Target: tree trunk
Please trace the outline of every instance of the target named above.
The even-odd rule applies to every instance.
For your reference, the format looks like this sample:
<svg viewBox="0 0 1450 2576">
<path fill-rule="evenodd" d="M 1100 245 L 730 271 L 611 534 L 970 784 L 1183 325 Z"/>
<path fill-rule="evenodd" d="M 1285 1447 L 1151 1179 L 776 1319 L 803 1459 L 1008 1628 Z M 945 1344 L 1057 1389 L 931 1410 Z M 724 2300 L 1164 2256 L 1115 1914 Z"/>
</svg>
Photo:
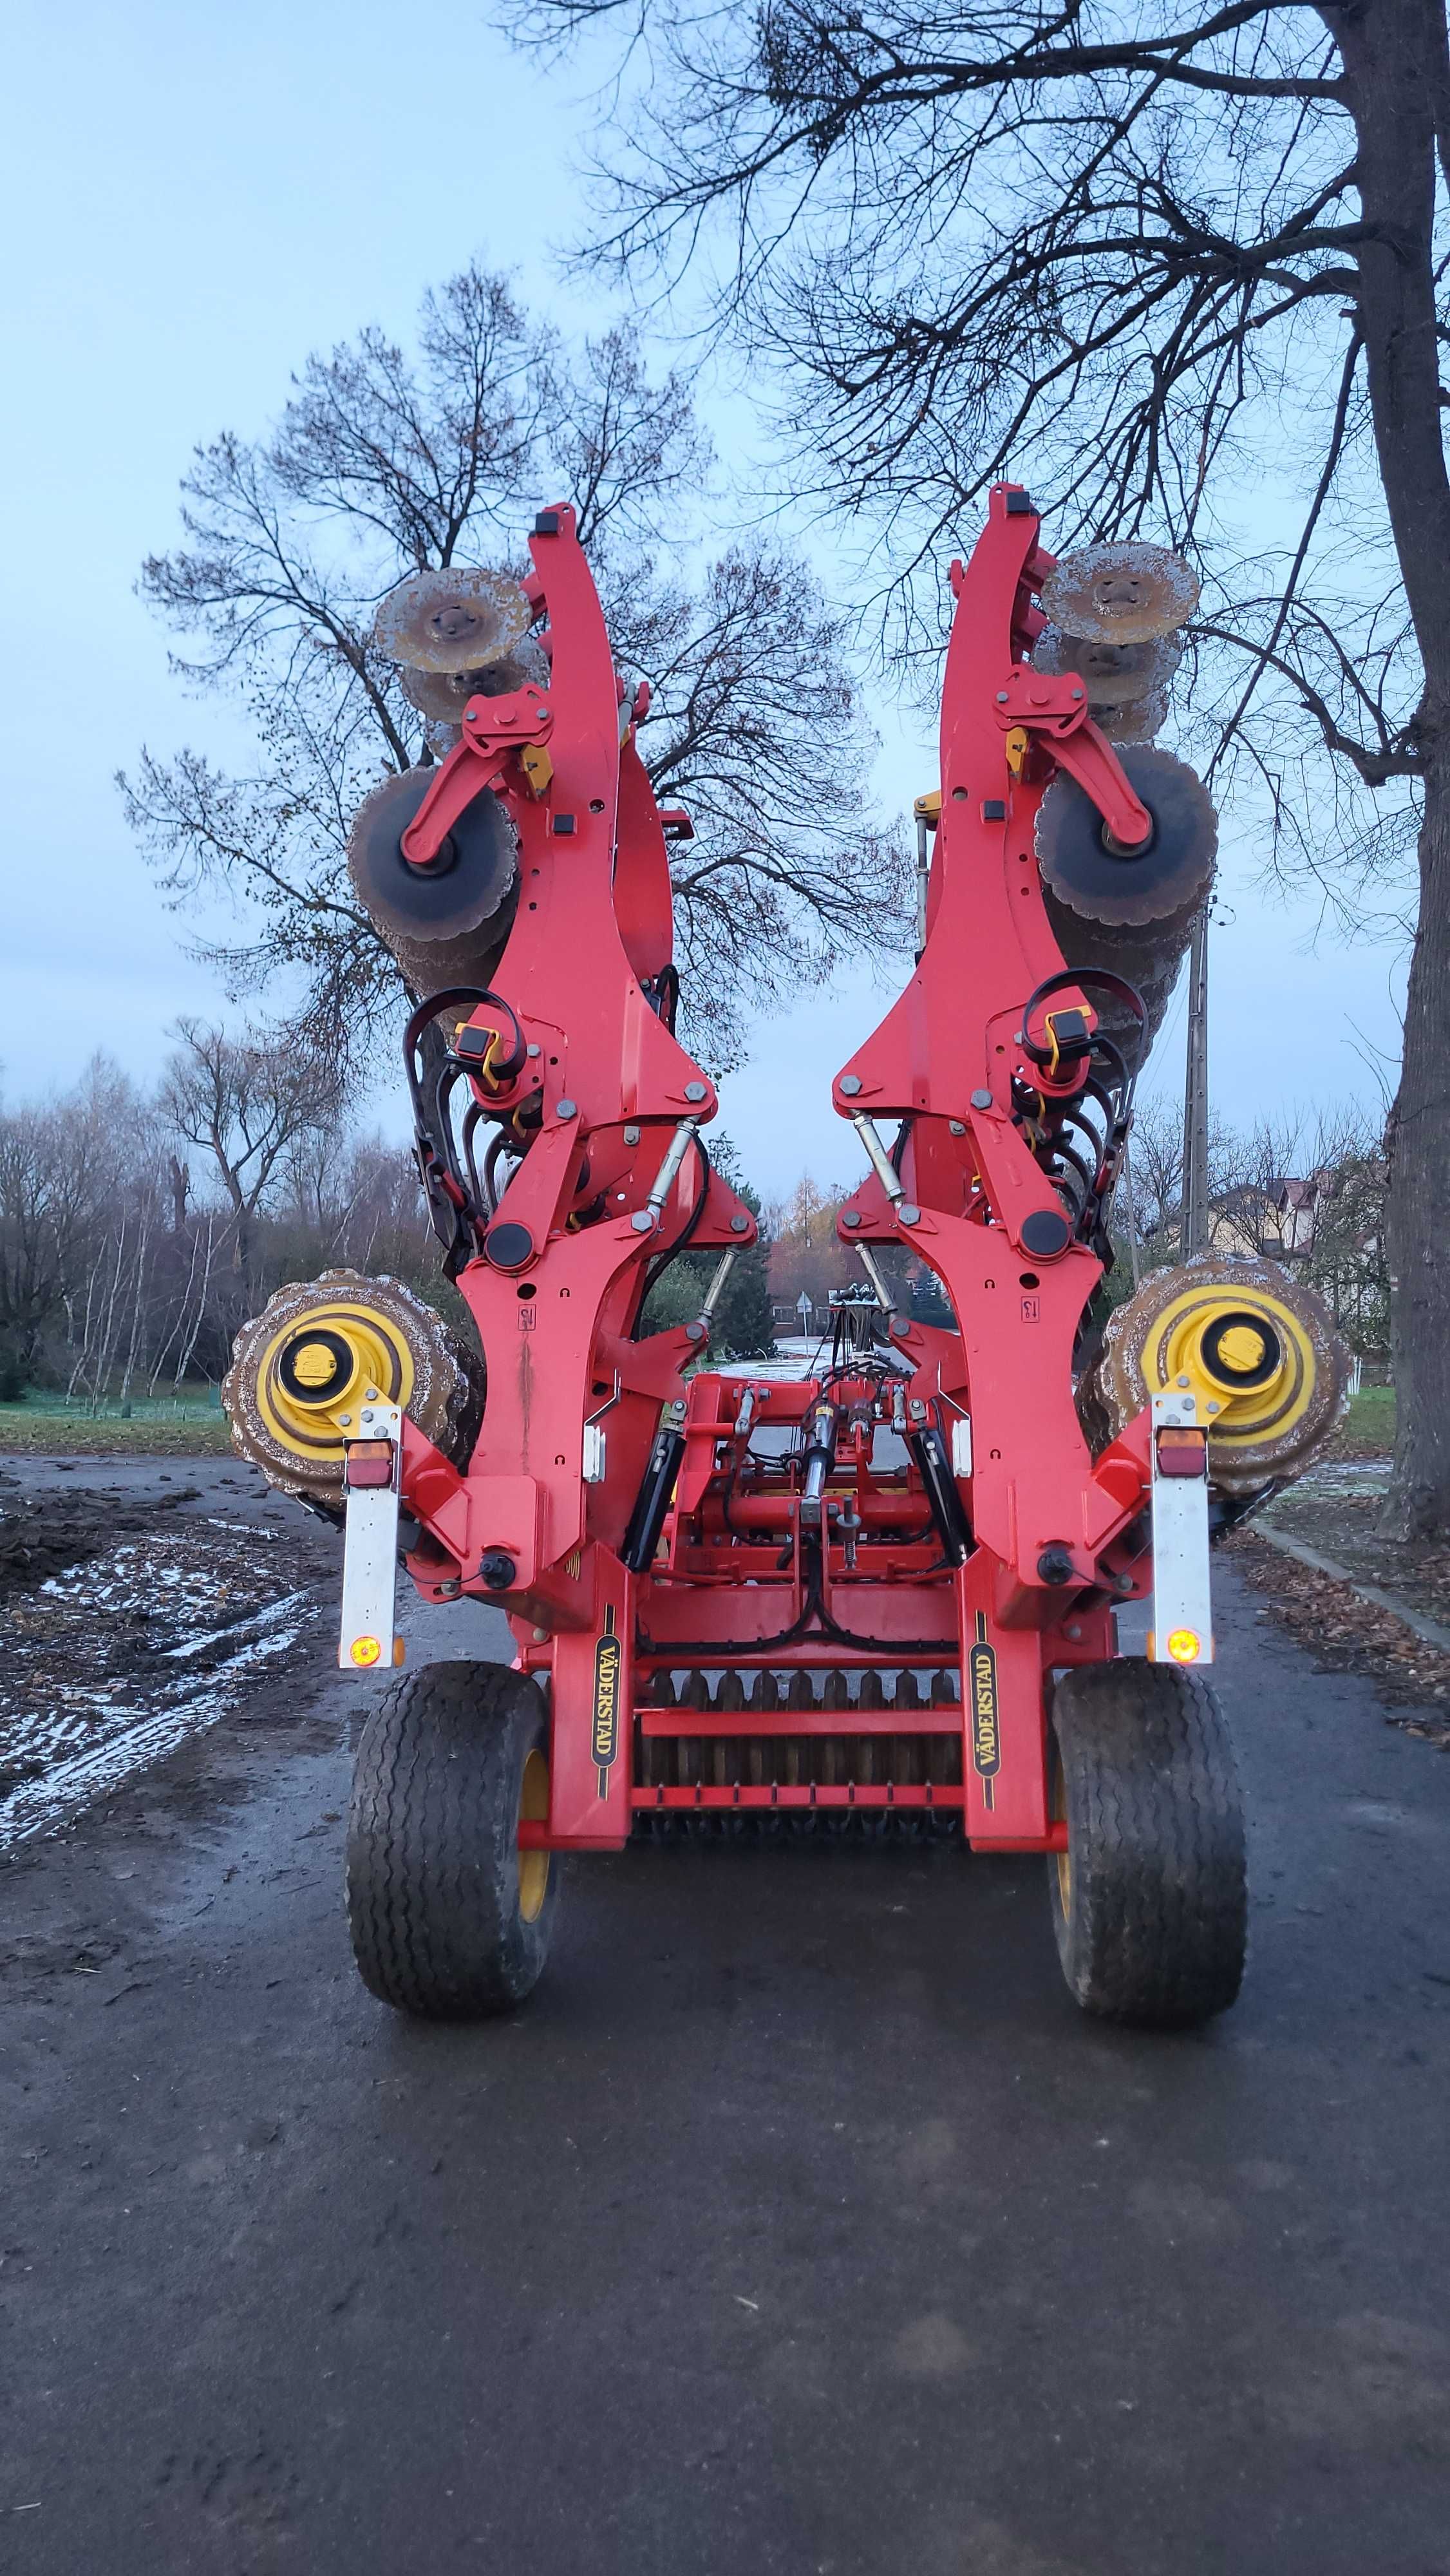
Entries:
<svg viewBox="0 0 1450 2576">
<path fill-rule="evenodd" d="M 1382 1526 L 1393 1535 L 1450 1533 L 1450 1136 L 1450 484 L 1443 447 L 1433 262 L 1436 141 L 1433 101 L 1445 93 L 1446 27 L 1443 0 L 1355 0 L 1355 5 L 1322 10 L 1340 46 L 1357 138 L 1356 178 L 1369 237 L 1360 248 L 1358 306 L 1378 461 L 1401 572 L 1426 678 L 1417 731 L 1427 770 L 1420 852 L 1420 912 L 1410 978 L 1401 1081 L 1394 1114 L 1387 1230 L 1391 1265 L 1391 1341 L 1398 1413 L 1395 1466 Z"/>
<path fill-rule="evenodd" d="M 1381 1525 L 1387 1534 L 1405 1537 L 1442 1535 L 1450 1528 L 1450 748 L 1449 743 L 1427 776 L 1425 813 L 1420 842 L 1420 910 L 1408 988 L 1402 1077 L 1393 1116 L 1387 1234 L 1391 1282 L 1391 1347 L 1398 1423 L 1393 1478 Z"/>
</svg>

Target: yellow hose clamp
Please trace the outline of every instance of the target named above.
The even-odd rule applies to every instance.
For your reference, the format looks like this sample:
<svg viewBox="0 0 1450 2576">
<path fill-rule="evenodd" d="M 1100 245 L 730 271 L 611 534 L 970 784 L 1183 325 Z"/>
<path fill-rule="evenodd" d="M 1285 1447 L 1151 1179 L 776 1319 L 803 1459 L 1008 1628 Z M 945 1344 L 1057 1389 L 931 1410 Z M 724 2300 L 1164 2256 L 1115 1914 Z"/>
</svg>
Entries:
<svg viewBox="0 0 1450 2576">
<path fill-rule="evenodd" d="M 502 1087 L 495 1070 L 498 1057 L 505 1049 L 502 1029 L 488 1030 L 488 1043 L 482 1054 L 477 1056 L 464 1052 L 462 1046 L 463 1033 L 476 1025 L 471 1021 L 460 1021 L 455 1028 L 453 1052 L 465 1066 L 471 1078 L 487 1091 L 496 1092 Z"/>
</svg>

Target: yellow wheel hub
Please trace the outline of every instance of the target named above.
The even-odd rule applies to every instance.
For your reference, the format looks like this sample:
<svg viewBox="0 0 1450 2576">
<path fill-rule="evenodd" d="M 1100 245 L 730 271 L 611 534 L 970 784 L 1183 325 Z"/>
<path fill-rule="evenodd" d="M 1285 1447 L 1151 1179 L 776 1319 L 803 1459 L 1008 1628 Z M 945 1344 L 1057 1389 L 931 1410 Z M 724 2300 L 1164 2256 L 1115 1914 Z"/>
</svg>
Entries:
<svg viewBox="0 0 1450 2576">
<path fill-rule="evenodd" d="M 351 1300 L 319 1304 L 276 1334 L 263 1352 L 256 1385 L 257 1412 L 266 1428 L 285 1449 L 308 1456 L 340 1451 L 349 1436 L 356 1436 L 358 1408 L 371 1394 L 406 1407 L 413 1388 L 414 1361 L 399 1331 L 381 1314 Z"/>
<path fill-rule="evenodd" d="M 1187 1381 L 1215 1438 L 1260 1440 L 1290 1434 L 1308 1411 L 1316 1389 L 1317 1361 L 1311 1334 L 1290 1306 L 1259 1286 L 1231 1290 L 1206 1284 L 1186 1290 L 1166 1306 L 1152 1329 L 1143 1356 L 1143 1374 L 1150 1394 Z"/>
<path fill-rule="evenodd" d="M 533 1922 L 541 1912 L 547 1891 L 552 1855 L 546 1850 L 520 1850 L 518 1858 L 520 1914 L 525 1922 Z M 546 1822 L 549 1809 L 549 1770 L 544 1754 L 535 1747 L 527 1756 L 523 1771 L 519 1813 L 521 1822 Z"/>
<path fill-rule="evenodd" d="M 483 1399 L 482 1369 L 453 1339 L 438 1312 L 395 1279 L 336 1268 L 315 1281 L 285 1283 L 237 1335 L 222 1392 L 235 1446 L 279 1490 L 307 1497 L 329 1511 L 343 1504 L 346 1443 L 360 1435 L 362 1408 L 374 1399 L 400 1406 L 421 1434 L 456 1465 L 463 1464 L 476 1437 Z"/>
<path fill-rule="evenodd" d="M 1326 1308 L 1312 1289 L 1270 1261 L 1208 1252 L 1166 1271 L 1152 1272 L 1109 1319 L 1101 1356 L 1078 1392 L 1090 1440 L 1123 1433 L 1150 1397 L 1175 1390 L 1191 1391 L 1208 1438 L 1208 1482 L 1222 1494 L 1251 1494 L 1301 1473 L 1331 1433 L 1343 1404 L 1349 1359 Z"/>
</svg>

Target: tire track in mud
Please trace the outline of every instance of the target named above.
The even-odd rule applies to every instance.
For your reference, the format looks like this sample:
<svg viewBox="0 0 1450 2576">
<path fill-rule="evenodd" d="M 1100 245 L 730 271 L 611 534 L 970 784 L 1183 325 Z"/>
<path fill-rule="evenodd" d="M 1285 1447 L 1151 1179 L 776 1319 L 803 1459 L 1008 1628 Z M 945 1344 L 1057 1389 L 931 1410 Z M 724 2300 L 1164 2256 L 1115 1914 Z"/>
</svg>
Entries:
<svg viewBox="0 0 1450 2576">
<path fill-rule="evenodd" d="M 320 1586 L 296 1581 L 303 1570 L 295 1535 L 222 1517 L 121 1516 L 126 1535 L 107 1543 L 108 1498 L 96 1495 L 93 1523 L 78 1532 L 76 1558 L 23 1589 L 11 1588 L 0 1616 L 0 1854 L 49 1833 L 237 1708 L 254 1681 L 287 1668 L 323 1610 Z"/>
</svg>

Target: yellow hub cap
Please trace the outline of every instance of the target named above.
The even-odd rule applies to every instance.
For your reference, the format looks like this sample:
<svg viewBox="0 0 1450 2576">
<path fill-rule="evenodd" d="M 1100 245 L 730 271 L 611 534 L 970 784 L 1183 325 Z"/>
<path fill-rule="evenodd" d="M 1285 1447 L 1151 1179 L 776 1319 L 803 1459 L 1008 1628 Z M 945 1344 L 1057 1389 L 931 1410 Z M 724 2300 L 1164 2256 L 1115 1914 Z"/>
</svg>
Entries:
<svg viewBox="0 0 1450 2576">
<path fill-rule="evenodd" d="M 312 1395 L 330 1384 L 336 1373 L 336 1362 L 332 1350 L 322 1341 L 305 1340 L 290 1353 L 293 1378 Z"/>
<path fill-rule="evenodd" d="M 528 1923 L 536 1920 L 544 1903 L 548 1885 L 552 1854 L 545 1850 L 522 1850 L 519 1854 L 519 1905 L 522 1919 Z M 522 1777 L 519 1815 L 521 1822 L 545 1822 L 549 1809 L 549 1771 L 545 1755 L 535 1747 L 527 1756 Z"/>
<path fill-rule="evenodd" d="M 1269 1345 L 1263 1333 L 1250 1325 L 1230 1325 L 1221 1335 L 1217 1347 L 1217 1356 L 1230 1372 L 1239 1375 L 1247 1375 L 1258 1370 L 1268 1354 Z"/>
</svg>

